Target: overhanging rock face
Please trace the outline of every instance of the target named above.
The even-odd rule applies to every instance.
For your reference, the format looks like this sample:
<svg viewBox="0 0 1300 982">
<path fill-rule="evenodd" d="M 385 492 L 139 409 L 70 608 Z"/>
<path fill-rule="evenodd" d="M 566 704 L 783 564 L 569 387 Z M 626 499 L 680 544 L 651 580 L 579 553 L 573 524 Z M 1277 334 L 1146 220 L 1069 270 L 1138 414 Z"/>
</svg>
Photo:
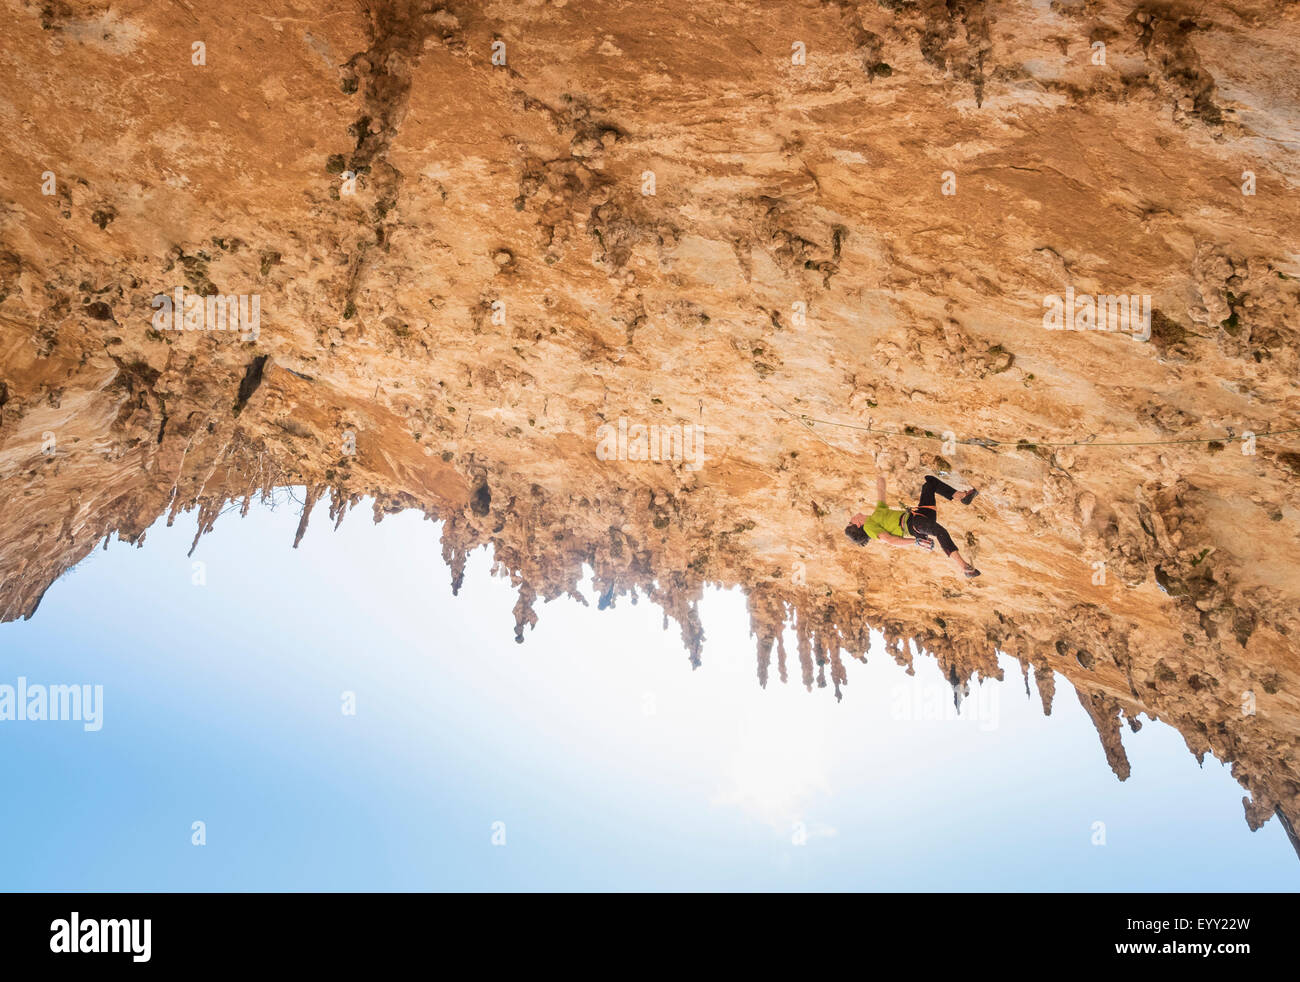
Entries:
<svg viewBox="0 0 1300 982">
<path fill-rule="evenodd" d="M 1294 4 L 1199 5 L 920 3 L 300 3 L 263 15 L 237 3 L 8 4 L 0 79 L 7 136 L 0 150 L 0 616 L 31 616 L 48 584 L 111 533 L 136 541 L 160 514 L 196 509 L 201 533 L 227 504 L 295 485 L 334 513 L 372 497 L 376 515 L 413 507 L 444 521 L 443 551 L 458 586 L 468 550 L 487 543 L 519 587 L 515 636 L 536 621 L 534 602 L 572 593 L 589 562 L 606 606 L 635 591 L 663 606 L 695 663 L 706 656 L 696 605 L 705 583 L 745 588 L 758 641 L 758 675 L 843 690 L 875 627 L 905 665 L 914 640 L 959 688 L 973 677 L 1001 678 L 996 651 L 1017 657 L 1050 712 L 1057 672 L 1074 686 L 1119 777 L 1129 774 L 1120 731 L 1144 713 L 1179 728 L 1193 753 L 1232 761 L 1253 827 L 1275 812 L 1299 821 L 1300 437 L 1298 426 L 1300 19 Z M 981 579 L 961 580 L 939 555 L 852 546 L 841 529 L 886 474 L 892 499 L 911 500 L 927 471 L 982 488 L 973 507 L 940 510 Z"/>
</svg>

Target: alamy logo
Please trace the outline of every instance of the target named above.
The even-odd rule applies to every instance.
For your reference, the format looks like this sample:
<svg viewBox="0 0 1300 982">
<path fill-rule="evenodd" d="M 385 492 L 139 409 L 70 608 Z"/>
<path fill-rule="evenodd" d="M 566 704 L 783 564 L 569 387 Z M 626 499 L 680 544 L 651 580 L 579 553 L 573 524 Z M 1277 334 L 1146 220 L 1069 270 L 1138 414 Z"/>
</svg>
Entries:
<svg viewBox="0 0 1300 982">
<path fill-rule="evenodd" d="M 703 427 L 693 424 L 668 425 L 656 424 L 629 424 L 625 417 L 620 417 L 615 425 L 604 423 L 597 428 L 597 440 L 596 455 L 599 460 L 648 461 L 683 461 L 687 469 L 694 471 L 701 467 L 705 459 L 703 448 Z"/>
<path fill-rule="evenodd" d="M 1151 332 L 1151 299 L 1149 295 L 1103 295 L 1075 294 L 1074 287 L 1068 287 L 1064 296 L 1050 295 L 1044 298 L 1043 327 L 1048 330 L 1081 331 L 1100 331 L 1128 333 L 1143 341 L 1149 340 Z"/>
<path fill-rule="evenodd" d="M 84 731 L 99 731 L 103 724 L 103 685 L 29 685 L 25 676 L 19 676 L 16 685 L 0 684 L 0 722 L 15 721 L 82 721 Z"/>
<path fill-rule="evenodd" d="M 57 919 L 51 922 L 50 950 L 55 953 L 131 953 L 133 961 L 139 963 L 148 962 L 151 957 L 151 919 L 93 919 L 81 920 L 78 911 L 73 911 L 68 919 Z"/>
<path fill-rule="evenodd" d="M 178 285 L 171 295 L 157 294 L 150 303 L 155 312 L 152 319 L 153 328 L 159 332 L 170 330 L 243 332 L 243 341 L 256 341 L 260 333 L 260 294 L 232 295 L 217 294 L 205 296 L 186 291 Z"/>
<path fill-rule="evenodd" d="M 992 685 L 977 685 L 972 692 L 968 682 L 959 685 L 927 684 L 914 680 L 910 683 L 893 686 L 891 693 L 891 711 L 893 719 L 918 722 L 945 721 L 975 722 L 981 732 L 989 732 L 999 729 L 1000 712 L 999 689 Z"/>
</svg>

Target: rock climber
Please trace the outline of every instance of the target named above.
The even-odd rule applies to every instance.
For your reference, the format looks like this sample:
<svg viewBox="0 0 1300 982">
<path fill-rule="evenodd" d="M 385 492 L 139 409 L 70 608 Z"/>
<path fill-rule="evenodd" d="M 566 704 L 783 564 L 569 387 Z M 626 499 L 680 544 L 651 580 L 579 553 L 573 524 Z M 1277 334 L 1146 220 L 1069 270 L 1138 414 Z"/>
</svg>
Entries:
<svg viewBox="0 0 1300 982">
<path fill-rule="evenodd" d="M 851 540 L 864 546 L 874 538 L 895 546 L 912 544 L 932 551 L 936 538 L 946 555 L 958 565 L 966 578 L 980 577 L 980 571 L 969 564 L 961 555 L 947 530 L 937 522 L 936 495 L 952 501 L 957 491 L 933 475 L 928 475 L 922 487 L 919 502 L 914 508 L 892 509 L 886 505 L 886 482 L 883 476 L 877 477 L 877 504 L 870 516 L 860 512 L 853 515 L 844 531 Z M 971 487 L 956 499 L 964 505 L 969 505 L 979 492 Z"/>
</svg>

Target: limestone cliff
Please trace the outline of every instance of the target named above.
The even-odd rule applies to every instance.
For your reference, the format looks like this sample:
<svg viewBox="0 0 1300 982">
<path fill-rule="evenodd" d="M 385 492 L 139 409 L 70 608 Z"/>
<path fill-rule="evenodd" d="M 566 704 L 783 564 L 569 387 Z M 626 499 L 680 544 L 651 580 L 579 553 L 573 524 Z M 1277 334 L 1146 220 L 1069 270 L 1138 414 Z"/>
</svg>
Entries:
<svg viewBox="0 0 1300 982">
<path fill-rule="evenodd" d="M 1300 6 L 1276 0 L 1223 4 L 897 0 L 851 2 L 285 2 L 265 8 L 224 1 L 5 2 L 0 102 L 6 132 L 0 165 L 0 616 L 31 617 L 50 582 L 113 533 L 135 542 L 160 514 L 196 510 L 201 534 L 227 505 L 296 485 L 324 500 L 336 522 L 365 497 L 381 515 L 412 507 L 444 521 L 443 552 L 458 587 L 468 550 L 487 544 L 519 588 L 515 635 L 524 640 L 538 601 L 573 594 L 584 562 L 594 568 L 603 607 L 641 593 L 676 621 L 693 664 L 707 656 L 695 606 L 706 584 L 741 585 L 749 595 L 759 675 L 842 692 L 875 627 L 909 666 L 913 641 L 955 683 L 1000 675 L 995 651 L 1017 657 L 1050 712 L 1056 672 L 1073 684 L 1118 777 L 1129 776 L 1120 727 L 1144 714 L 1179 728 L 1193 754 L 1231 760 L 1252 828 L 1277 811 L 1289 828 L 1300 822 L 1300 562 L 1298 349 Z M 983 489 L 973 508 L 942 513 L 983 577 L 966 582 L 938 555 L 852 546 L 841 530 L 884 472 L 896 500 L 910 500 L 926 471 Z M 1049 296 L 1149 296 L 1149 334 L 1044 329 Z M 154 298 L 257 297 L 257 330 L 172 329 Z M 641 461 L 636 427 L 655 427 L 656 445 Z"/>
</svg>

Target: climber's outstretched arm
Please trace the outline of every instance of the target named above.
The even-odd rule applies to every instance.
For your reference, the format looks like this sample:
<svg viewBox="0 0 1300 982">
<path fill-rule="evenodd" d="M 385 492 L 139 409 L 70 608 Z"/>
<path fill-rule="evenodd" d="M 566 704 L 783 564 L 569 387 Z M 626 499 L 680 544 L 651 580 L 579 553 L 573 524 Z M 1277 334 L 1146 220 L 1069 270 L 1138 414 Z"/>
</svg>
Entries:
<svg viewBox="0 0 1300 982">
<path fill-rule="evenodd" d="M 887 490 L 885 476 L 877 476 L 877 504 L 885 504 Z"/>
</svg>

